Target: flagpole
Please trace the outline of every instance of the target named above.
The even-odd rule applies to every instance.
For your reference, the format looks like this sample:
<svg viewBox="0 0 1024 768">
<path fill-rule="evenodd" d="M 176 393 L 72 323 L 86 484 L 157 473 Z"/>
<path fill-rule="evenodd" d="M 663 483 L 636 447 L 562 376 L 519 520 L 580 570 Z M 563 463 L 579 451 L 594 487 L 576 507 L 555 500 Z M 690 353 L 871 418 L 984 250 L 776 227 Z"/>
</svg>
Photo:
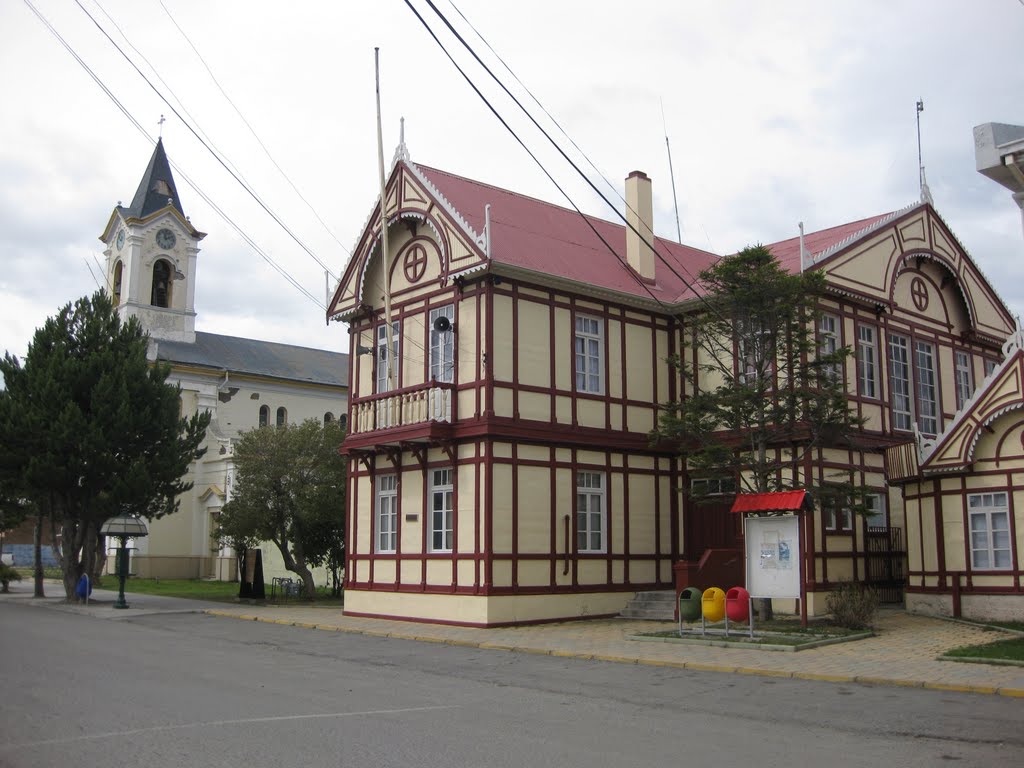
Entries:
<svg viewBox="0 0 1024 768">
<path fill-rule="evenodd" d="M 394 348 L 392 333 L 388 237 L 386 206 L 386 185 L 382 135 L 379 62 L 379 47 L 375 47 L 376 104 L 377 112 L 377 136 L 380 185 L 381 249 L 382 278 L 384 293 L 385 334 L 387 349 L 385 362 L 386 370 L 386 378 L 388 390 L 394 389 L 394 372 L 393 368 Z"/>
</svg>

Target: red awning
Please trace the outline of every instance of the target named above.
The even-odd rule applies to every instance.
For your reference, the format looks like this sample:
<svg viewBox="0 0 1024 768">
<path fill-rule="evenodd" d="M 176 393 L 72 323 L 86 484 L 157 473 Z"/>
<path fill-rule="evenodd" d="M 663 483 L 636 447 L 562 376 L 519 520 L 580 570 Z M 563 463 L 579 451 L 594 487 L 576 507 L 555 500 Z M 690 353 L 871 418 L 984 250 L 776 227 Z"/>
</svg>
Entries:
<svg viewBox="0 0 1024 768">
<path fill-rule="evenodd" d="M 741 494 L 737 496 L 730 511 L 734 513 L 776 512 L 787 511 L 802 511 L 807 497 L 807 490 L 773 492 L 754 494 Z"/>
</svg>

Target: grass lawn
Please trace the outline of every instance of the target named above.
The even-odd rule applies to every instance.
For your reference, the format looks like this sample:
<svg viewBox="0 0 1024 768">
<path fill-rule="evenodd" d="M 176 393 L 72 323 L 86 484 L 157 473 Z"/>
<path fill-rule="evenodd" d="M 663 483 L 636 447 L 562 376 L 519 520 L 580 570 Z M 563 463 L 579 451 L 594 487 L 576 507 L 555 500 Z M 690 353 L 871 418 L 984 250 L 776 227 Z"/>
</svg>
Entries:
<svg viewBox="0 0 1024 768">
<path fill-rule="evenodd" d="M 236 582 L 179 579 L 149 579 L 130 577 L 126 583 L 125 593 L 147 594 L 170 597 L 225 602 L 236 602 L 240 585 Z M 342 598 L 332 597 L 328 588 L 318 587 L 315 601 L 292 597 L 287 602 L 291 604 L 314 605 L 318 607 L 340 607 L 343 603 Z M 95 588 L 118 591 L 118 581 L 116 576 L 107 574 L 95 584 Z M 62 574 L 59 568 L 45 568 L 44 578 L 62 580 Z M 32 568 L 19 567 L 15 569 L 21 574 L 24 582 L 30 583 L 33 577 Z M 264 591 L 270 603 L 271 585 L 267 584 Z"/>
<path fill-rule="evenodd" d="M 824 643 L 840 641 L 845 638 L 856 639 L 871 635 L 870 630 L 853 630 L 836 625 L 829 620 L 814 620 L 806 627 L 801 627 L 799 619 L 774 619 L 767 622 L 755 621 L 753 640 L 749 636 L 749 626 L 730 623 L 730 635 L 724 635 L 725 624 L 708 625 L 709 633 L 701 636 L 699 624 L 685 624 L 682 638 L 676 629 L 640 634 L 633 639 L 662 639 L 668 642 L 691 642 L 742 647 L 773 646 L 790 647 L 797 650 L 803 647 L 814 647 Z"/>
<path fill-rule="evenodd" d="M 981 659 L 997 661 L 1014 661 L 1024 664 L 1024 637 L 1016 637 L 985 644 L 959 647 L 946 652 L 945 657 L 961 659 Z"/>
<path fill-rule="evenodd" d="M 148 579 L 131 577 L 126 581 L 125 593 L 147 594 L 172 597 L 225 602 L 235 602 L 238 598 L 239 584 L 235 582 L 175 579 Z M 326 589 L 318 588 L 317 600 L 313 601 L 302 598 L 290 598 L 287 603 L 323 606 L 340 606 L 343 601 L 339 598 L 332 598 Z M 118 582 L 116 577 L 107 574 L 97 586 L 104 589 L 118 590 Z M 271 593 L 271 586 L 266 584 L 265 589 L 268 601 Z"/>
</svg>

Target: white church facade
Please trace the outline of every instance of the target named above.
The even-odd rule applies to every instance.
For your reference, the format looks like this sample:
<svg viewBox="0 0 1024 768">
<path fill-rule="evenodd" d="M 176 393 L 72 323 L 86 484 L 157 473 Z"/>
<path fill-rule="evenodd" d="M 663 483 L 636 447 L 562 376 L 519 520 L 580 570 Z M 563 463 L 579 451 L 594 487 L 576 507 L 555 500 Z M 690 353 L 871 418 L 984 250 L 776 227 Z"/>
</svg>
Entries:
<svg viewBox="0 0 1024 768">
<path fill-rule="evenodd" d="M 180 385 L 182 413 L 209 412 L 212 420 L 204 441 L 205 455 L 193 463 L 186 479 L 193 483 L 192 489 L 178 499 L 179 512 L 149 523 L 150 535 L 136 542 L 133 570 L 141 577 L 235 579 L 236 555 L 215 538 L 216 518 L 231 495 L 234 473 L 233 444 L 241 433 L 255 427 L 299 423 L 309 418 L 325 421 L 347 418 L 348 356 L 342 353 L 197 331 L 195 303 L 199 247 L 206 234 L 195 228 L 184 214 L 162 140 L 157 144 L 131 204 L 115 207 L 102 233 L 108 287 L 123 320 L 136 316 L 150 336 L 149 358 L 171 366 L 170 383 Z M 262 545 L 265 580 L 286 575 L 277 547 L 268 541 Z M 313 572 L 318 584 L 326 583 L 325 575 Z"/>
</svg>

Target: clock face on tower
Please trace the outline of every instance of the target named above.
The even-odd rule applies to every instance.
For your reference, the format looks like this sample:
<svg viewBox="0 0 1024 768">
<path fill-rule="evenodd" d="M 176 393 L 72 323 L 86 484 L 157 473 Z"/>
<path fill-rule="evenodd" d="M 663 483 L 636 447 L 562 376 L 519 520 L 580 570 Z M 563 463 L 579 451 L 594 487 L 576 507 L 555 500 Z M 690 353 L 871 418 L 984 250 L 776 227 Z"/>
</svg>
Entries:
<svg viewBox="0 0 1024 768">
<path fill-rule="evenodd" d="M 176 238 L 174 234 L 170 229 L 165 228 L 158 231 L 156 235 L 156 242 L 159 247 L 168 249 L 173 248 L 176 242 Z"/>
<path fill-rule="evenodd" d="M 118 250 L 122 249 L 125 241 L 125 230 L 121 229 L 118 233 L 116 240 L 116 245 Z"/>
</svg>

